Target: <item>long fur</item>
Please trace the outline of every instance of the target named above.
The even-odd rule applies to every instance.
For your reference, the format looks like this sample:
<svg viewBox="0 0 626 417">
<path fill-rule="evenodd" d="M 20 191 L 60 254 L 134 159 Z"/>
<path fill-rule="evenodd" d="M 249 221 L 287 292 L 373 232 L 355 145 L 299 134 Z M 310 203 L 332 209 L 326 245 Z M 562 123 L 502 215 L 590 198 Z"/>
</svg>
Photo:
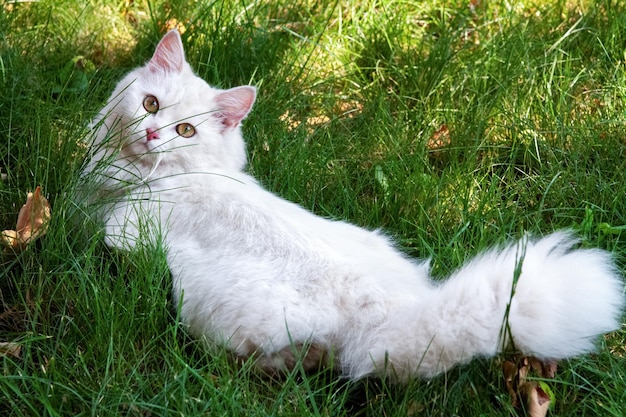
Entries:
<svg viewBox="0 0 626 417">
<path fill-rule="evenodd" d="M 477 357 L 489 357 L 509 348 L 552 361 L 593 351 L 598 335 L 619 328 L 624 299 L 622 282 L 609 253 L 594 249 L 577 249 L 577 239 L 569 232 L 558 232 L 537 241 L 526 237 L 503 248 L 495 248 L 476 257 L 443 282 L 432 281 L 427 263 L 405 257 L 385 234 L 317 216 L 267 191 L 243 170 L 247 159 L 239 122 L 249 113 L 255 97 L 255 88 L 245 86 L 227 90 L 212 88 L 194 74 L 185 60 L 181 39 L 176 31 L 166 34 L 149 63 L 129 73 L 117 86 L 107 104 L 93 123 L 94 149 L 83 176 L 101 178 L 98 197 L 110 201 L 101 213 L 109 245 L 129 250 L 147 237 L 140 226 L 147 220 L 157 222 L 163 232 L 172 276 L 174 300 L 180 300 L 181 318 L 193 335 L 210 343 L 224 344 L 240 357 L 255 357 L 262 369 L 279 370 L 291 367 L 298 350 L 311 367 L 331 356 L 345 375 L 353 379 L 376 374 L 403 380 L 412 377 L 431 377 Z M 147 113 L 141 105 L 148 94 L 159 98 L 159 112 Z M 179 136 L 174 127 L 183 122 L 194 125 L 196 133 L 191 139 Z M 147 140 L 146 129 L 159 132 L 160 140 Z"/>
</svg>

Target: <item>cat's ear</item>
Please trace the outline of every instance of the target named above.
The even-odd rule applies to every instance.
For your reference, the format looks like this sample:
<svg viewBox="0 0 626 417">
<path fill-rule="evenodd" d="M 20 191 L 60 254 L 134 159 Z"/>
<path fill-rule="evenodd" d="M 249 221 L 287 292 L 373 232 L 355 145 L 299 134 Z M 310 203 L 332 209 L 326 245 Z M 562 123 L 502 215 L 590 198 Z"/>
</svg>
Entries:
<svg viewBox="0 0 626 417">
<path fill-rule="evenodd" d="M 215 114 L 221 121 L 225 128 L 235 128 L 247 116 L 251 109 L 256 97 L 256 88 L 251 86 L 240 86 L 223 91 L 218 94 L 215 99 L 217 107 Z"/>
<path fill-rule="evenodd" d="M 184 50 L 181 38 L 177 30 L 171 30 L 163 37 L 157 46 L 154 54 L 148 63 L 148 67 L 152 72 L 161 71 L 177 73 L 182 72 L 185 61 Z"/>
</svg>

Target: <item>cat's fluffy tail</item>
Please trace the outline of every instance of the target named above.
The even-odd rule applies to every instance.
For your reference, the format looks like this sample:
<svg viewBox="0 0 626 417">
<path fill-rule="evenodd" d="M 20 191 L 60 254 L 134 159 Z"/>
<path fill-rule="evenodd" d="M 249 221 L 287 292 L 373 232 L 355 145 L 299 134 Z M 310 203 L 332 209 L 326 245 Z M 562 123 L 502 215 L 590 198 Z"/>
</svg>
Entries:
<svg viewBox="0 0 626 417">
<path fill-rule="evenodd" d="M 368 331 L 354 330 L 351 344 L 342 352 L 341 363 L 345 372 L 354 379 L 377 372 L 401 379 L 411 376 L 430 377 L 479 356 L 492 356 L 505 349 L 514 349 L 524 354 L 552 360 L 567 358 L 592 351 L 599 335 L 619 328 L 624 302 L 623 285 L 609 253 L 595 249 L 575 249 L 578 240 L 568 232 L 559 232 L 536 241 L 525 239 L 504 249 L 494 249 L 483 254 L 467 264 L 439 286 L 419 305 L 405 308 L 392 314 L 384 324 Z"/>
</svg>

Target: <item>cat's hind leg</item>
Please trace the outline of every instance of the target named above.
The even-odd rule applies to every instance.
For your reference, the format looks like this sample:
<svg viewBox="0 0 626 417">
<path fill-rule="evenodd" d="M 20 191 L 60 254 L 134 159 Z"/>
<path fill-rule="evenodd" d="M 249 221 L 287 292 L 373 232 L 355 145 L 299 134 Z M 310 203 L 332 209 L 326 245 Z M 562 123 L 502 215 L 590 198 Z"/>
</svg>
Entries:
<svg viewBox="0 0 626 417">
<path fill-rule="evenodd" d="M 324 346 L 310 341 L 305 343 L 295 343 L 273 352 L 267 353 L 256 350 L 249 357 L 240 357 L 240 359 L 248 360 L 252 359 L 256 368 L 260 370 L 262 374 L 273 376 L 283 375 L 290 372 L 299 367 L 305 372 L 311 372 L 319 370 L 328 366 L 330 355 L 329 350 Z"/>
</svg>

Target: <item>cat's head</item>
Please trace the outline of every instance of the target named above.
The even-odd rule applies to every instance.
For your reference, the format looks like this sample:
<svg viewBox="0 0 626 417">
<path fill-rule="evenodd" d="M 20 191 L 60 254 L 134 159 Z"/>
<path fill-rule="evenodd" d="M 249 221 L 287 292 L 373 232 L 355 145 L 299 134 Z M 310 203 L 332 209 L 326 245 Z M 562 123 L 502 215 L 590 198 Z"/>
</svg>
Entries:
<svg viewBox="0 0 626 417">
<path fill-rule="evenodd" d="M 172 173 L 172 166 L 183 172 L 190 170 L 209 170 L 219 168 L 242 169 L 246 163 L 245 148 L 240 129 L 240 123 L 248 114 L 255 100 L 256 92 L 254 87 L 244 86 L 223 90 L 212 87 L 194 74 L 186 60 L 180 35 L 175 30 L 167 33 L 157 46 L 153 56 L 145 65 L 130 72 L 116 87 L 108 103 L 94 123 L 97 138 L 101 141 L 109 141 L 106 146 L 120 149 L 120 158 L 134 159 L 137 165 L 146 165 L 141 170 L 155 170 L 155 161 Z"/>
</svg>

